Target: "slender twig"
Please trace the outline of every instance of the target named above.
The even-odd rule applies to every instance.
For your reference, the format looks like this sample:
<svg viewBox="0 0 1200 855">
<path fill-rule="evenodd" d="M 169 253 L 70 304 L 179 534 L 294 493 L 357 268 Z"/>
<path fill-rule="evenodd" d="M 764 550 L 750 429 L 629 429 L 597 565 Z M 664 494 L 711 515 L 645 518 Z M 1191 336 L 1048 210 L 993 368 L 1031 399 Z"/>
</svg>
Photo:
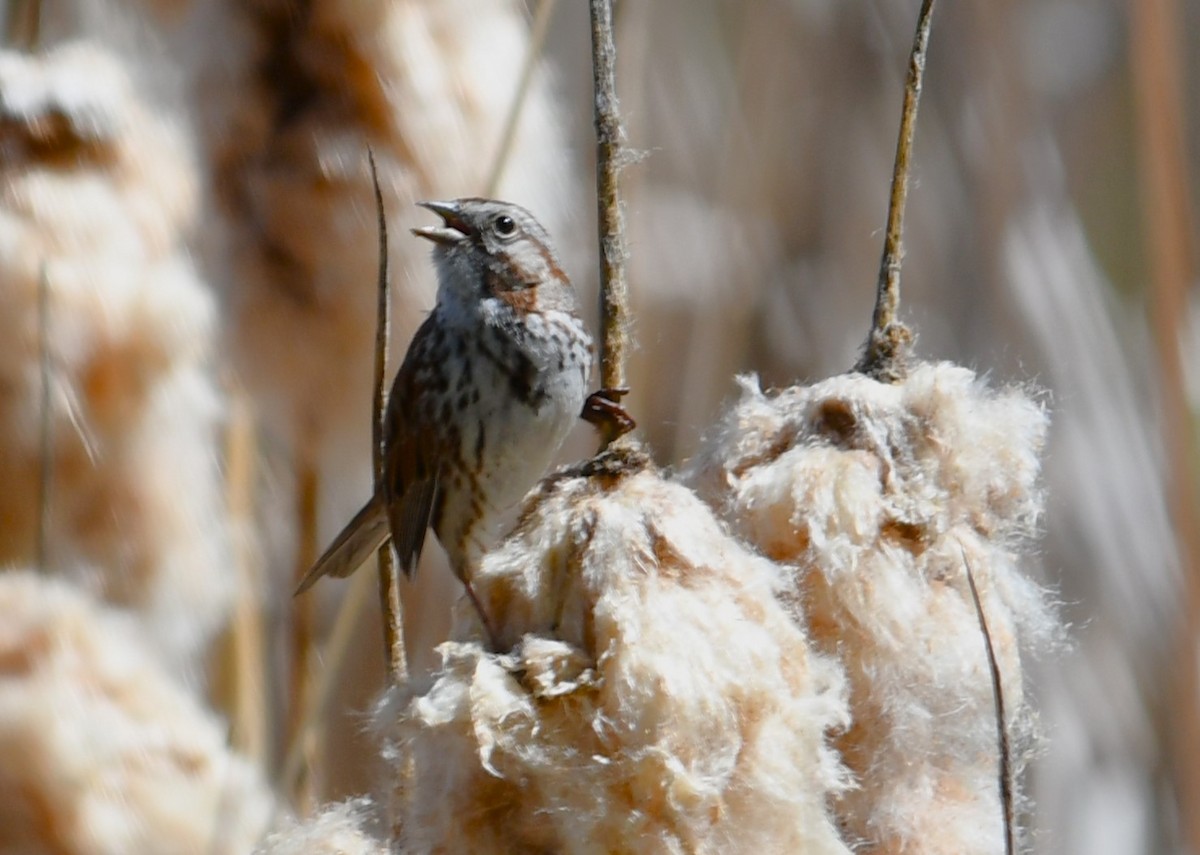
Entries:
<svg viewBox="0 0 1200 855">
<path fill-rule="evenodd" d="M 268 752 L 268 715 L 264 688 L 268 673 L 261 585 L 262 564 L 248 547 L 244 531 L 253 521 L 255 502 L 255 461 L 257 457 L 257 444 L 250 404 L 243 389 L 231 383 L 228 387 L 229 415 L 225 440 L 226 506 L 234 527 L 233 560 L 238 579 L 238 592 L 229 631 L 228 670 L 233 745 L 262 765 L 266 765 Z"/>
<path fill-rule="evenodd" d="M 904 211 L 907 193 L 911 151 L 922 85 L 934 0 L 923 0 L 910 55 L 889 202 L 885 240 L 882 255 L 871 330 L 864 347 L 864 352 L 854 369 L 886 382 L 895 382 L 903 377 L 905 352 L 912 335 L 897 319 L 901 265 L 903 253 L 902 237 Z"/>
<path fill-rule="evenodd" d="M 374 359 L 374 392 L 372 404 L 372 451 L 374 491 L 382 490 L 386 457 L 385 436 L 386 382 L 390 328 L 390 303 L 388 241 L 385 210 L 373 152 L 367 148 L 373 186 L 378 228 L 377 318 Z M 402 613 L 399 589 L 399 579 L 389 539 L 378 548 L 379 591 L 384 630 L 385 658 L 392 681 L 398 685 L 407 679 L 406 656 L 404 647 Z"/>
<path fill-rule="evenodd" d="M 318 725 L 326 715 L 342 670 L 340 666 L 348 654 L 368 598 L 370 574 L 360 573 L 352 578 L 338 611 L 323 650 L 324 668 L 312 691 L 308 693 L 296 722 L 295 733 L 289 744 L 279 777 L 279 789 L 287 793 L 299 787 L 303 778 L 308 747 L 319 730 Z"/>
<path fill-rule="evenodd" d="M 1150 305 L 1162 405 L 1161 426 L 1167 463 L 1168 499 L 1182 570 L 1182 618 L 1175 641 L 1168 720 L 1162 728 L 1173 779 L 1185 849 L 1200 853 L 1200 820 L 1193 809 L 1200 801 L 1200 717 L 1197 707 L 1197 640 L 1200 636 L 1200 510 L 1195 487 L 1193 413 L 1188 409 L 1183 364 L 1179 348 L 1181 322 L 1187 317 L 1188 292 L 1194 282 L 1196 221 L 1190 197 L 1185 116 L 1188 98 L 1185 80 L 1186 55 L 1182 53 L 1180 35 L 1184 16 L 1175 0 L 1140 0 L 1130 6 L 1130 50 L 1136 98 L 1138 156 L 1144 233 L 1150 272 Z"/>
<path fill-rule="evenodd" d="M 373 488 L 377 493 L 382 489 L 386 460 L 386 382 L 390 317 L 389 263 L 386 215 L 373 152 L 368 148 L 378 228 L 377 324 L 376 328 L 372 425 Z M 377 552 L 379 575 L 378 587 L 384 626 L 385 657 L 391 682 L 397 687 L 407 681 L 407 656 L 404 644 L 402 609 L 399 588 L 399 577 L 390 541 L 386 539 Z M 403 835 L 402 809 L 409 786 L 412 766 L 404 759 L 400 759 L 395 770 L 391 803 L 397 807 L 389 825 L 393 845 L 398 845 Z"/>
<path fill-rule="evenodd" d="M 1006 723 L 1006 715 L 1001 675 L 995 652 L 992 638 L 973 574 L 964 549 L 960 547 L 965 568 L 965 572 L 984 643 L 991 680 L 996 722 L 998 753 L 998 772 L 999 790 L 1005 833 L 1005 855 L 1015 855 L 1015 843 L 1014 798 L 1011 765 L 1011 748 Z"/>
<path fill-rule="evenodd" d="M 40 371 L 40 410 L 38 510 L 35 534 L 35 565 L 39 571 L 44 572 L 48 569 L 47 541 L 50 511 L 53 470 L 51 386 L 52 372 L 51 366 L 49 281 L 45 263 L 39 269 L 38 294 L 39 361 Z"/>
<path fill-rule="evenodd" d="M 600 312 L 602 336 L 600 351 L 601 388 L 617 390 L 626 386 L 627 352 L 629 348 L 629 297 L 625 266 L 626 248 L 618 178 L 625 156 L 615 83 L 615 66 L 616 54 L 613 36 L 611 0 L 590 0 L 594 83 L 594 118 L 597 143 L 597 201 L 600 256 Z"/>
<path fill-rule="evenodd" d="M 485 195 L 491 197 L 496 195 L 514 146 L 517 128 L 522 114 L 554 11 L 558 0 L 542 0 L 533 18 L 529 42 L 526 51 L 517 87 L 507 112 L 498 147 L 491 166 L 485 186 Z"/>
<path fill-rule="evenodd" d="M 316 618 L 315 597 L 299 598 L 292 611 L 291 642 L 291 690 L 287 726 L 289 752 L 300 751 L 312 758 L 317 754 L 316 732 L 303 728 L 304 716 L 314 694 L 314 633 Z M 317 546 L 316 527 L 318 480 L 312 441 L 301 440 L 296 458 L 296 471 L 298 540 L 294 578 L 298 583 L 316 558 Z M 311 774 L 297 776 L 284 791 L 302 811 L 312 804 L 315 794 L 315 783 Z M 305 768 L 312 769 L 311 763 Z"/>
</svg>

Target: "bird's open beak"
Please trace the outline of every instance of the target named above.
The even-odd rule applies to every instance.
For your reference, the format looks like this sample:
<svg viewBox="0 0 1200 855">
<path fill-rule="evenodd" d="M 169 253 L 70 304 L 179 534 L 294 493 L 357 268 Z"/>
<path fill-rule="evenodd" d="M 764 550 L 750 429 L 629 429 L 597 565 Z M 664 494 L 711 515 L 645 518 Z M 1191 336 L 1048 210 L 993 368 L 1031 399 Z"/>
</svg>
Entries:
<svg viewBox="0 0 1200 855">
<path fill-rule="evenodd" d="M 423 201 L 416 204 L 434 212 L 442 218 L 444 225 L 440 227 L 421 227 L 412 229 L 412 233 L 418 236 L 426 238 L 439 244 L 448 245 L 456 244 L 474 231 L 461 215 L 461 210 L 458 204 L 454 202 Z"/>
</svg>

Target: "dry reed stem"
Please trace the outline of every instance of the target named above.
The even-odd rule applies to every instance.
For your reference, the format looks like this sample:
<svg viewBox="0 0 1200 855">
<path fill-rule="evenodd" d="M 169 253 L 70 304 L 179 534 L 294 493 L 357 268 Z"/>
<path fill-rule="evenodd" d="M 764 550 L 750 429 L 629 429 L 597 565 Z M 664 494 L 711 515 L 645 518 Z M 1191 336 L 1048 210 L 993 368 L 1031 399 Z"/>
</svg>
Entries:
<svg viewBox="0 0 1200 855">
<path fill-rule="evenodd" d="M 266 636 L 262 607 L 261 564 L 251 550 L 243 533 L 236 532 L 233 545 L 233 557 L 237 573 L 239 591 L 228 636 L 231 667 L 230 683 L 231 741 L 235 748 L 252 758 L 260 768 L 265 768 L 268 757 L 268 714 L 264 684 L 268 673 L 266 657 Z M 243 388 L 228 386 L 229 418 L 225 441 L 226 499 L 229 514 L 239 528 L 250 525 L 254 519 L 255 496 L 255 468 L 258 450 L 250 404 Z"/>
<path fill-rule="evenodd" d="M 1200 822 L 1192 808 L 1200 802 L 1200 723 L 1197 701 L 1197 641 L 1200 636 L 1200 533 L 1194 479 L 1191 415 L 1187 407 L 1179 345 L 1179 320 L 1186 316 L 1187 293 L 1195 271 L 1192 241 L 1195 225 L 1188 193 L 1189 181 L 1183 119 L 1185 114 L 1182 64 L 1177 37 L 1182 18 L 1175 0 L 1141 0 L 1132 4 L 1130 37 L 1134 80 L 1144 228 L 1150 267 L 1152 324 L 1162 393 L 1162 426 L 1168 481 L 1168 498 L 1182 569 L 1184 615 L 1175 652 L 1174 684 L 1166 733 L 1183 837 L 1194 852 L 1200 852 Z"/>
<path fill-rule="evenodd" d="M 496 194 L 511 156 L 518 126 L 542 49 L 556 5 L 558 0 L 541 0 L 536 11 L 532 24 L 529 44 L 523 62 L 518 85 L 506 116 L 501 137 L 485 186 L 484 196 L 492 197 Z"/>
<path fill-rule="evenodd" d="M 360 619 L 365 607 L 371 577 L 369 573 L 357 573 L 350 577 L 349 588 L 342 601 L 323 651 L 324 667 L 321 678 L 314 682 L 297 719 L 294 732 L 285 757 L 279 780 L 279 787 L 284 793 L 298 792 L 305 787 L 305 762 L 329 708 L 340 671 L 340 666 L 350 649 Z M 313 596 L 299 599 L 314 600 Z"/>
<path fill-rule="evenodd" d="M 372 436 L 373 488 L 377 494 L 382 488 L 386 463 L 385 428 L 387 393 L 387 369 L 390 326 L 390 302 L 387 228 L 385 211 L 373 152 L 368 146 L 368 151 L 378 226 L 377 322 L 375 343 Z M 408 681 L 407 656 L 404 643 L 403 616 L 398 573 L 389 537 L 377 551 L 380 604 L 384 630 L 384 653 L 391 684 L 397 687 Z M 411 764 L 401 761 L 397 766 L 393 787 L 393 804 L 403 804 L 412 772 Z M 399 841 L 403 832 L 401 815 L 398 810 L 390 822 L 390 840 Z"/>
<path fill-rule="evenodd" d="M 619 173 L 624 164 L 625 156 L 615 83 L 616 48 L 614 43 L 611 0 L 590 0 L 594 90 L 594 120 L 597 145 L 596 175 L 599 249 L 601 338 L 600 349 L 601 389 L 617 389 L 625 386 L 627 355 L 630 346 L 629 325 L 629 294 L 626 276 L 626 243 L 619 191 Z M 605 435 L 605 445 L 613 438 Z"/>
<path fill-rule="evenodd" d="M 378 227 L 377 318 L 374 357 L 374 382 L 372 404 L 372 442 L 373 488 L 377 494 L 381 490 L 386 466 L 385 429 L 387 386 L 388 343 L 390 332 L 390 303 L 387 228 L 385 210 L 373 152 L 368 146 L 368 152 Z M 408 679 L 398 575 L 389 538 L 377 550 L 380 601 L 384 632 L 384 654 L 391 680 L 399 685 Z"/>
<path fill-rule="evenodd" d="M 910 167 L 910 158 L 922 85 L 934 0 L 923 0 L 909 61 L 889 202 L 885 240 L 882 254 L 871 330 L 855 370 L 885 382 L 898 382 L 905 374 L 906 349 L 912 338 L 909 330 L 897 320 L 902 254 L 903 219 Z"/>
<path fill-rule="evenodd" d="M 318 688 L 314 685 L 314 636 L 316 605 L 315 597 L 297 598 L 292 609 L 290 693 L 287 699 L 287 757 L 300 753 L 314 760 L 317 754 L 316 731 L 305 726 L 306 712 L 313 703 Z M 310 444 L 302 441 L 295 468 L 297 488 L 297 523 L 298 529 L 295 580 L 300 581 L 317 557 L 317 513 L 318 479 Z M 300 811 L 315 803 L 315 792 L 311 772 L 313 765 L 310 761 L 308 775 L 299 770 L 296 775 L 283 777 L 282 791 Z"/>
<path fill-rule="evenodd" d="M 911 332 L 897 319 L 903 248 L 903 225 L 912 150 L 935 0 L 923 0 L 910 54 L 890 193 L 885 240 L 882 254 L 871 330 L 856 370 L 883 382 L 897 383 L 907 374 L 907 349 L 911 342 Z M 964 551 L 963 560 L 971 597 L 976 611 L 987 657 L 995 708 L 998 757 L 998 787 L 1003 819 L 1006 854 L 1011 855 L 1015 850 L 1015 814 L 1010 742 L 1007 730 L 1002 683 L 991 636 L 970 565 Z"/>
<path fill-rule="evenodd" d="M 993 701 L 995 706 L 998 750 L 998 772 L 1000 801 L 1004 816 L 1005 846 L 1006 855 L 1015 855 L 1015 815 L 1010 742 L 1005 724 L 1006 716 L 1001 674 L 990 630 L 972 570 L 964 548 L 960 547 L 965 573 L 984 644 L 992 686 Z"/>
</svg>

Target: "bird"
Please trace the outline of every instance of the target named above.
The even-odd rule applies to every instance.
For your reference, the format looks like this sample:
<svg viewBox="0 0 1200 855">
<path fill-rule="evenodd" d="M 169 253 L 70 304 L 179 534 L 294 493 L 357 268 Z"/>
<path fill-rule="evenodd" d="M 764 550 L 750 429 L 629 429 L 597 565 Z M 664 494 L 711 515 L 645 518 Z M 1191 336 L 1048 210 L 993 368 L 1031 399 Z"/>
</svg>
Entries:
<svg viewBox="0 0 1200 855">
<path fill-rule="evenodd" d="M 531 213 L 516 204 L 491 199 L 463 198 L 417 203 L 441 217 L 441 226 L 413 228 L 413 234 L 431 241 L 438 284 L 435 307 L 416 332 L 390 389 L 384 423 L 384 474 L 377 489 L 306 574 L 295 593 L 304 592 L 323 576 L 347 577 L 390 537 L 400 568 L 410 577 L 431 527 L 494 643 L 495 634 L 469 582 L 498 520 L 545 472 L 577 417 L 617 424 L 620 433 L 634 425 L 617 403 L 625 388 L 586 394 L 594 344 L 579 314 L 577 295 L 554 250 L 549 235 Z"/>
</svg>

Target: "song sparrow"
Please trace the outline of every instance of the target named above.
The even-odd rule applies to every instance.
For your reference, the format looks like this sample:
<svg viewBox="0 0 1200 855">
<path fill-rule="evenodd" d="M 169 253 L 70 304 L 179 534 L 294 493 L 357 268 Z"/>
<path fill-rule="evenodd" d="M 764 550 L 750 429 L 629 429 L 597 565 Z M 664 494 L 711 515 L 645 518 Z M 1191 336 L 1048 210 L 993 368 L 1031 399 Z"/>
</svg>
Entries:
<svg viewBox="0 0 1200 855">
<path fill-rule="evenodd" d="M 435 243 L 433 255 L 439 281 L 436 306 L 415 335 L 391 389 L 386 412 L 384 477 L 381 488 L 347 525 L 303 579 L 296 593 L 304 591 L 323 575 L 346 576 L 355 570 L 390 534 L 400 565 L 407 575 L 414 571 L 427 530 L 431 525 L 491 636 L 493 630 L 470 585 L 470 574 L 486 547 L 486 540 L 498 515 L 519 500 L 546 469 L 576 418 L 617 423 L 619 433 L 633 426 L 616 402 L 625 390 L 603 390 L 584 401 L 593 343 L 577 313 L 577 298 L 551 247 L 548 235 L 529 212 L 513 204 L 469 197 L 451 202 L 419 203 L 442 217 L 444 225 L 412 230 Z"/>
</svg>

